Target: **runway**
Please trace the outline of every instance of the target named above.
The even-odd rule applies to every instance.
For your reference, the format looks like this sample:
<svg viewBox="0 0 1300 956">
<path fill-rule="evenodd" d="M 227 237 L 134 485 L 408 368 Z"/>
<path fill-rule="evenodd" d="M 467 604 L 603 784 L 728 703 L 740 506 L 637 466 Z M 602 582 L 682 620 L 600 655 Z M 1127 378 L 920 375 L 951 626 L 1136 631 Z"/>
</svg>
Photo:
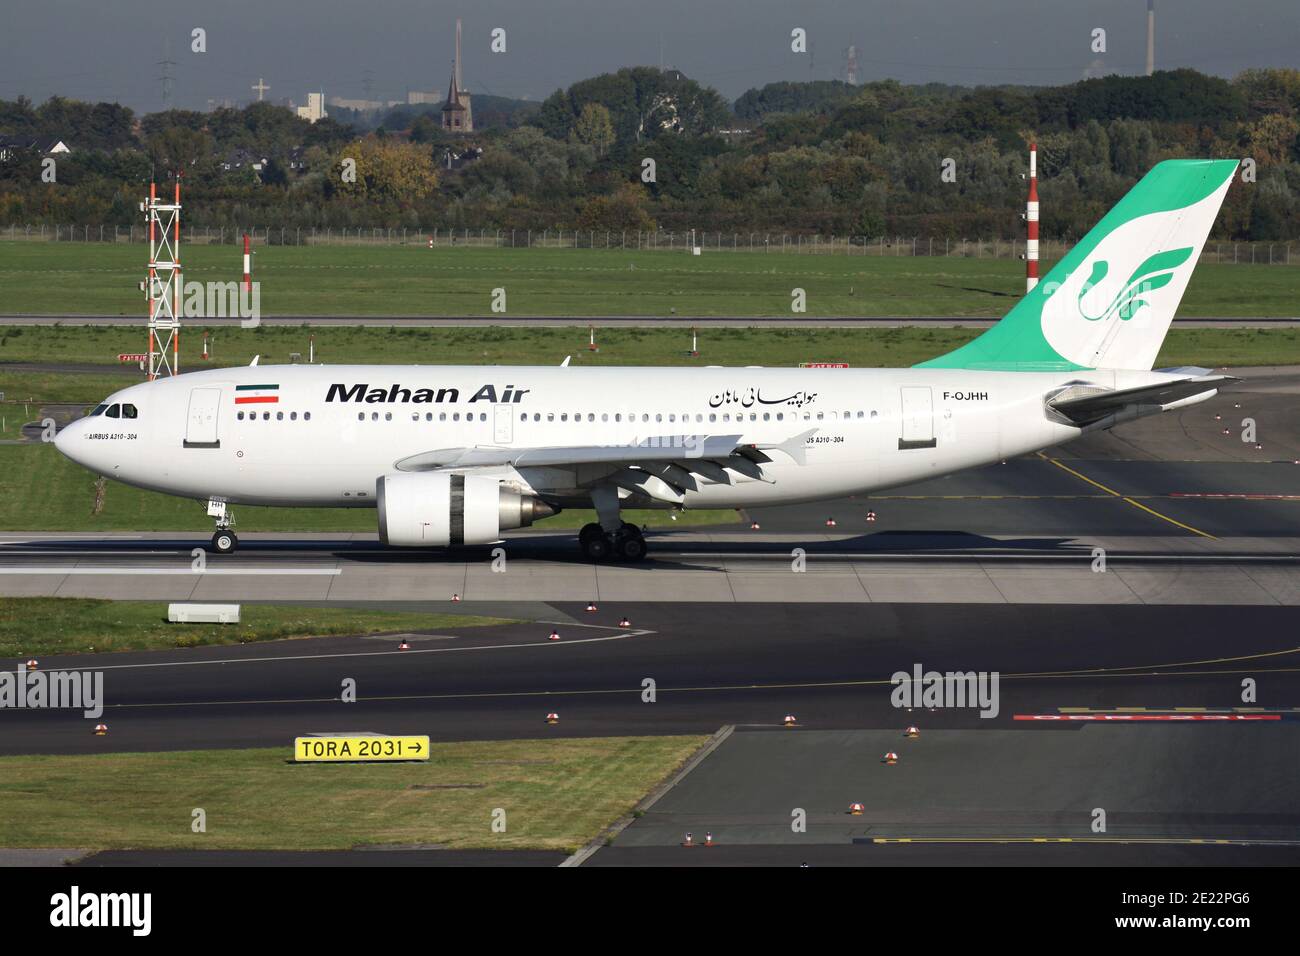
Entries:
<svg viewBox="0 0 1300 956">
<path fill-rule="evenodd" d="M 926 604 L 828 605 L 812 613 L 802 605 L 737 605 L 604 602 L 590 615 L 583 604 L 560 604 L 521 623 L 408 636 L 412 649 L 398 650 L 398 636 L 344 637 L 153 652 L 72 656 L 41 661 L 44 668 L 103 670 L 110 737 L 94 738 L 80 713 L 7 710 L 0 752 L 92 752 L 272 745 L 305 733 L 359 730 L 430 733 L 435 739 L 501 739 L 567 735 L 711 733 L 723 724 L 777 726 L 788 712 L 808 728 L 900 729 L 908 720 L 889 703 L 889 675 L 914 667 L 1002 672 L 1002 709 L 992 720 L 956 710 L 926 716 L 929 728 L 1026 731 L 1013 715 L 1056 713 L 1061 707 L 1240 707 L 1240 675 L 1253 676 L 1265 690 L 1262 706 L 1300 707 L 1298 611 L 1279 607 L 1150 607 Z M 341 678 L 355 677 L 362 699 L 354 706 L 337 702 Z M 642 680 L 655 679 L 658 701 L 642 703 Z M 549 709 L 562 714 L 557 728 L 541 720 Z M 617 626 L 625 613 L 632 627 Z"/>
<path fill-rule="evenodd" d="M 868 497 L 752 510 L 731 524 L 707 528 L 651 529 L 649 559 L 641 564 L 590 564 L 579 557 L 573 532 L 539 527 L 505 536 L 504 563 L 493 561 L 493 547 L 415 552 L 382 548 L 374 534 L 243 534 L 235 555 L 209 555 L 196 570 L 192 551 L 206 545 L 206 534 L 0 532 L 0 595 L 251 601 L 449 601 L 457 594 L 468 610 L 480 602 L 613 600 L 647 602 L 884 602 L 1297 605 L 1300 601 L 1300 467 L 1289 461 L 1173 461 L 1029 457 Z"/>
<path fill-rule="evenodd" d="M 1034 859 L 1100 859 L 1099 848 L 1073 849 L 1060 841 L 1129 842 L 1119 859 L 1192 860 L 1194 841 L 1222 841 L 1238 859 L 1298 860 L 1300 767 L 1294 759 L 1300 716 L 1300 613 L 1288 608 L 893 605 L 829 605 L 811 613 L 802 605 L 673 605 L 604 604 L 592 615 L 576 604 L 551 607 L 550 620 L 419 636 L 402 652 L 393 637 L 316 639 L 231 647 L 49 659 L 45 668 L 103 668 L 109 736 L 94 737 L 79 711 L 6 711 L 0 743 L 3 754 L 123 752 L 290 745 L 294 735 L 337 732 L 428 733 L 436 740 L 700 733 L 735 727 L 717 748 L 589 863 L 792 863 L 972 860 L 1011 862 L 1026 851 L 1005 844 L 1047 842 Z M 919 666 L 929 670 L 999 673 L 996 714 L 985 718 L 974 707 L 900 708 L 890 676 Z M 678 844 L 684 831 L 712 832 L 728 853 L 677 858 Z M 336 698 L 344 677 L 355 679 L 360 700 L 347 705 Z M 807 828 L 797 834 L 789 828 L 792 808 L 806 810 Z M 1256 680 L 1259 700 L 1242 704 L 1242 678 Z M 1104 835 L 1089 830 L 1097 806 L 1109 815 Z M 867 805 L 865 818 L 847 815 L 855 799 Z M 900 753 L 897 767 L 880 763 L 886 749 Z M 654 701 L 642 699 L 646 678 L 654 681 Z M 918 739 L 902 737 L 908 724 L 919 726 Z"/>
</svg>

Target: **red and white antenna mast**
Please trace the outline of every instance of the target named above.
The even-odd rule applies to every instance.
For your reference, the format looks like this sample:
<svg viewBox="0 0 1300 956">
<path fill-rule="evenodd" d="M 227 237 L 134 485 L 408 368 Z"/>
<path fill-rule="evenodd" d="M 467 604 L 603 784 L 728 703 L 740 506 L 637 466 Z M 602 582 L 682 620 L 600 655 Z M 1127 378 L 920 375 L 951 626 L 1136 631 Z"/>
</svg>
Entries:
<svg viewBox="0 0 1300 956">
<path fill-rule="evenodd" d="M 179 347 L 180 321 L 183 310 L 181 264 L 179 259 L 180 225 L 180 181 L 178 173 L 175 185 L 173 203 L 166 203 L 158 199 L 156 183 L 151 182 L 149 199 L 140 205 L 146 216 L 150 246 L 147 279 L 142 285 L 148 305 L 148 379 L 179 373 Z"/>
<path fill-rule="evenodd" d="M 1029 189 L 1026 207 L 1027 238 L 1026 249 L 1026 293 L 1032 291 L 1038 283 L 1039 235 L 1039 203 L 1037 187 L 1036 145 L 1031 142 L 1029 156 Z"/>
</svg>

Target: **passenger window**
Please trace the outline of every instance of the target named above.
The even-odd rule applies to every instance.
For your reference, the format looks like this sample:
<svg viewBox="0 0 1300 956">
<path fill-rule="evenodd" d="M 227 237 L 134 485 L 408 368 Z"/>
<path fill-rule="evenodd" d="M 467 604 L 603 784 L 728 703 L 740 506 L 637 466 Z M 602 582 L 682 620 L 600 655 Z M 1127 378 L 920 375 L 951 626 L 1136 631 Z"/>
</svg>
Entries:
<svg viewBox="0 0 1300 956">
<path fill-rule="evenodd" d="M 290 419 L 296 422 L 297 418 L 297 412 L 296 411 L 290 413 Z"/>
<path fill-rule="evenodd" d="M 237 419 L 241 421 L 245 419 L 245 415 L 243 411 L 238 411 L 236 415 Z"/>
<path fill-rule="evenodd" d="M 269 421 L 271 416 L 269 411 L 263 413 L 263 420 L 265 421 Z"/>
<path fill-rule="evenodd" d="M 311 418 L 311 413 L 309 412 L 305 412 L 303 418 L 304 416 L 304 420 L 310 420 Z"/>
<path fill-rule="evenodd" d="M 281 422 L 284 418 L 284 413 L 281 411 L 276 413 L 276 419 Z"/>
<path fill-rule="evenodd" d="M 359 412 L 358 415 L 358 421 L 364 421 L 365 417 L 364 412 Z"/>
</svg>

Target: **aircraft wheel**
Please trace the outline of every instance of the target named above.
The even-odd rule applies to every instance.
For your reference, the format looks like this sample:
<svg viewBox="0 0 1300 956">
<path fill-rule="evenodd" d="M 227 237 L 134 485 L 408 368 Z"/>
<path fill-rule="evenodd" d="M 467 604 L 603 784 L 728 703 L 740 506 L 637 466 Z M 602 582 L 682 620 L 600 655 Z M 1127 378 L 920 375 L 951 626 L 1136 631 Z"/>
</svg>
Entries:
<svg viewBox="0 0 1300 956">
<path fill-rule="evenodd" d="M 213 536 L 211 542 L 212 550 L 220 554 L 228 554 L 235 551 L 238 543 L 237 537 L 233 531 L 227 530 L 218 530 Z"/>
<path fill-rule="evenodd" d="M 584 543 L 590 539 L 604 537 L 604 532 L 599 523 L 589 523 L 582 528 L 579 534 L 579 540 Z"/>
<path fill-rule="evenodd" d="M 605 560 L 610 556 L 612 549 L 612 544 L 608 537 L 603 534 L 589 537 L 580 541 L 580 547 L 585 558 L 597 562 Z"/>
<path fill-rule="evenodd" d="M 630 562 L 637 562 L 642 560 L 646 557 L 647 547 L 643 538 L 639 534 L 635 535 L 621 536 L 615 544 L 615 549 L 619 557 Z"/>
</svg>

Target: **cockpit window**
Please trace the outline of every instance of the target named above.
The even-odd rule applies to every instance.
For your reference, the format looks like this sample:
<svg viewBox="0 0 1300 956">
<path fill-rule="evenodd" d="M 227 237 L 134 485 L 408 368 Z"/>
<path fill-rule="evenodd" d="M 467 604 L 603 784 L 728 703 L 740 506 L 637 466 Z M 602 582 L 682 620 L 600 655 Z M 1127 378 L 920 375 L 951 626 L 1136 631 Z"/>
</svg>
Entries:
<svg viewBox="0 0 1300 956">
<path fill-rule="evenodd" d="M 103 414 L 108 408 L 107 404 L 98 404 L 89 414 L 90 417 L 97 416 Z"/>
<path fill-rule="evenodd" d="M 105 413 L 107 417 L 116 419 L 120 417 L 120 409 L 122 407 L 118 404 L 114 404 L 109 407 Z"/>
<path fill-rule="evenodd" d="M 122 417 L 126 419 L 136 419 L 138 415 L 136 407 L 132 404 L 124 404 L 122 406 Z"/>
</svg>

